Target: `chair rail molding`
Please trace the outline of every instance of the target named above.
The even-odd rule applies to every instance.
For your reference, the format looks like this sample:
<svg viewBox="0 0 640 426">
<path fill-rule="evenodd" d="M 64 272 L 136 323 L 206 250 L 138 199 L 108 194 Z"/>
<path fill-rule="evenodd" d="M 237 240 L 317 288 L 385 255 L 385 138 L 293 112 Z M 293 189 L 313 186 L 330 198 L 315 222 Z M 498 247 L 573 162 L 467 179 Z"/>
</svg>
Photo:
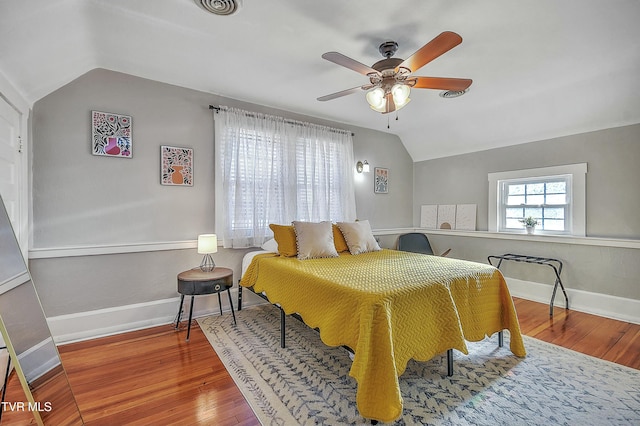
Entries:
<svg viewBox="0 0 640 426">
<path fill-rule="evenodd" d="M 37 259 L 84 256 L 131 253 L 187 249 L 197 248 L 197 240 L 187 240 L 185 241 L 174 241 L 124 244 L 96 245 L 72 246 L 41 248 L 33 248 L 29 250 L 29 259 Z"/>
</svg>

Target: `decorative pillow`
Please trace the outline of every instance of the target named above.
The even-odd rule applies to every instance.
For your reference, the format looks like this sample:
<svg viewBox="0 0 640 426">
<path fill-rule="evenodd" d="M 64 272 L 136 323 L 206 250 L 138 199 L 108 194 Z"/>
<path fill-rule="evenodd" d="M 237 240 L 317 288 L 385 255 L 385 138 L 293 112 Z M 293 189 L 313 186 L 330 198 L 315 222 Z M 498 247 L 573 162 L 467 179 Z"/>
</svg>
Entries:
<svg viewBox="0 0 640 426">
<path fill-rule="evenodd" d="M 292 257 L 297 255 L 296 235 L 293 225 L 284 225 L 270 224 L 269 227 L 274 233 L 274 238 L 277 243 L 277 252 L 281 255 L 287 257 Z"/>
<path fill-rule="evenodd" d="M 270 239 L 266 241 L 266 242 L 262 244 L 261 249 L 269 252 L 273 252 L 277 253 L 278 251 L 278 244 L 275 239 Z"/>
<path fill-rule="evenodd" d="M 335 247 L 332 226 L 331 222 L 326 221 L 317 223 L 294 221 L 293 224 L 295 231 L 297 242 L 298 259 L 303 260 L 308 259 L 332 257 L 337 257 L 338 255 Z"/>
<path fill-rule="evenodd" d="M 349 250 L 349 249 L 346 242 L 344 237 L 339 227 L 335 224 L 333 224 L 332 227 L 333 231 L 334 243 L 336 250 L 339 253 L 344 252 Z"/>
<path fill-rule="evenodd" d="M 367 252 L 382 250 L 381 249 L 374 237 L 368 220 L 361 220 L 354 222 L 338 222 L 337 225 L 341 231 L 351 254 L 355 255 Z"/>
</svg>

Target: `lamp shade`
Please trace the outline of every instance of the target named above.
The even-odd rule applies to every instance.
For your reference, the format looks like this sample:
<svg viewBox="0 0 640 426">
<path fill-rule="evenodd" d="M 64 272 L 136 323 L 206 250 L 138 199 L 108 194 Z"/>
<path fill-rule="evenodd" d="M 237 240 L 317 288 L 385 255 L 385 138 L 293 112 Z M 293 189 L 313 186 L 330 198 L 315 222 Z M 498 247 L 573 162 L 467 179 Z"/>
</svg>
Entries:
<svg viewBox="0 0 640 426">
<path fill-rule="evenodd" d="M 202 234 L 198 236 L 198 245 L 197 250 L 199 254 L 208 254 L 217 252 L 217 234 Z"/>
<path fill-rule="evenodd" d="M 384 109 L 385 101 L 385 93 L 382 88 L 378 87 L 366 93 L 366 99 L 373 110 L 379 111 Z"/>
<path fill-rule="evenodd" d="M 396 83 L 392 88 L 391 92 L 393 96 L 395 104 L 404 104 L 409 96 L 410 92 L 410 87 L 404 84 Z"/>
<path fill-rule="evenodd" d="M 396 108 L 398 110 L 405 106 L 410 100 L 409 96 L 410 94 L 410 87 L 404 84 L 397 83 L 393 86 L 391 91 Z"/>
</svg>

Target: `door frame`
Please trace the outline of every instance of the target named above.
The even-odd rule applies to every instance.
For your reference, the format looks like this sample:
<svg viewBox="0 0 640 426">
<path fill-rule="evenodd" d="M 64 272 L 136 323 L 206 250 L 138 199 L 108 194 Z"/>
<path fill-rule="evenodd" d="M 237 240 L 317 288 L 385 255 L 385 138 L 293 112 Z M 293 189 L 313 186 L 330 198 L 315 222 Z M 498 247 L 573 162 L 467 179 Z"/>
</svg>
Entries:
<svg viewBox="0 0 640 426">
<path fill-rule="evenodd" d="M 31 227 L 31 205 L 30 201 L 31 193 L 31 180 L 29 174 L 30 152 L 31 136 L 29 132 L 29 122 L 31 110 L 31 106 L 27 101 L 8 80 L 4 76 L 0 69 L 0 96 L 1 100 L 6 102 L 19 113 L 19 123 L 18 136 L 21 140 L 21 154 L 19 158 L 18 170 L 15 172 L 19 174 L 18 185 L 18 222 L 15 231 L 25 262 L 28 262 L 28 252 L 29 248 L 32 244 L 32 239 L 30 231 Z"/>
</svg>

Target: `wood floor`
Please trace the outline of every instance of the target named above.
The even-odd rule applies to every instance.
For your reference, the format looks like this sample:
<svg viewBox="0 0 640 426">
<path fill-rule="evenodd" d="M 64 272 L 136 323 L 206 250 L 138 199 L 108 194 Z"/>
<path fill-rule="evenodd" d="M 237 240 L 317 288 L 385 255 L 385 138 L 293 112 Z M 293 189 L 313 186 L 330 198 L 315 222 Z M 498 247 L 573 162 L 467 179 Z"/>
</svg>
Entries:
<svg viewBox="0 0 640 426">
<path fill-rule="evenodd" d="M 185 342 L 185 331 L 175 332 L 171 324 L 94 340 L 61 346 L 60 352 L 84 420 L 87 425 L 151 425 L 187 424 L 192 425 L 260 425 L 252 411 L 197 325 L 192 326 L 190 342 Z M 547 305 L 514 298 L 523 334 L 640 370 L 640 325 L 617 321 L 555 307 L 553 319 L 549 317 Z M 34 423 L 29 413 L 4 411 L 2 425 L 25 425 Z M 12 374 L 5 401 L 26 401 L 16 376 Z"/>
</svg>

